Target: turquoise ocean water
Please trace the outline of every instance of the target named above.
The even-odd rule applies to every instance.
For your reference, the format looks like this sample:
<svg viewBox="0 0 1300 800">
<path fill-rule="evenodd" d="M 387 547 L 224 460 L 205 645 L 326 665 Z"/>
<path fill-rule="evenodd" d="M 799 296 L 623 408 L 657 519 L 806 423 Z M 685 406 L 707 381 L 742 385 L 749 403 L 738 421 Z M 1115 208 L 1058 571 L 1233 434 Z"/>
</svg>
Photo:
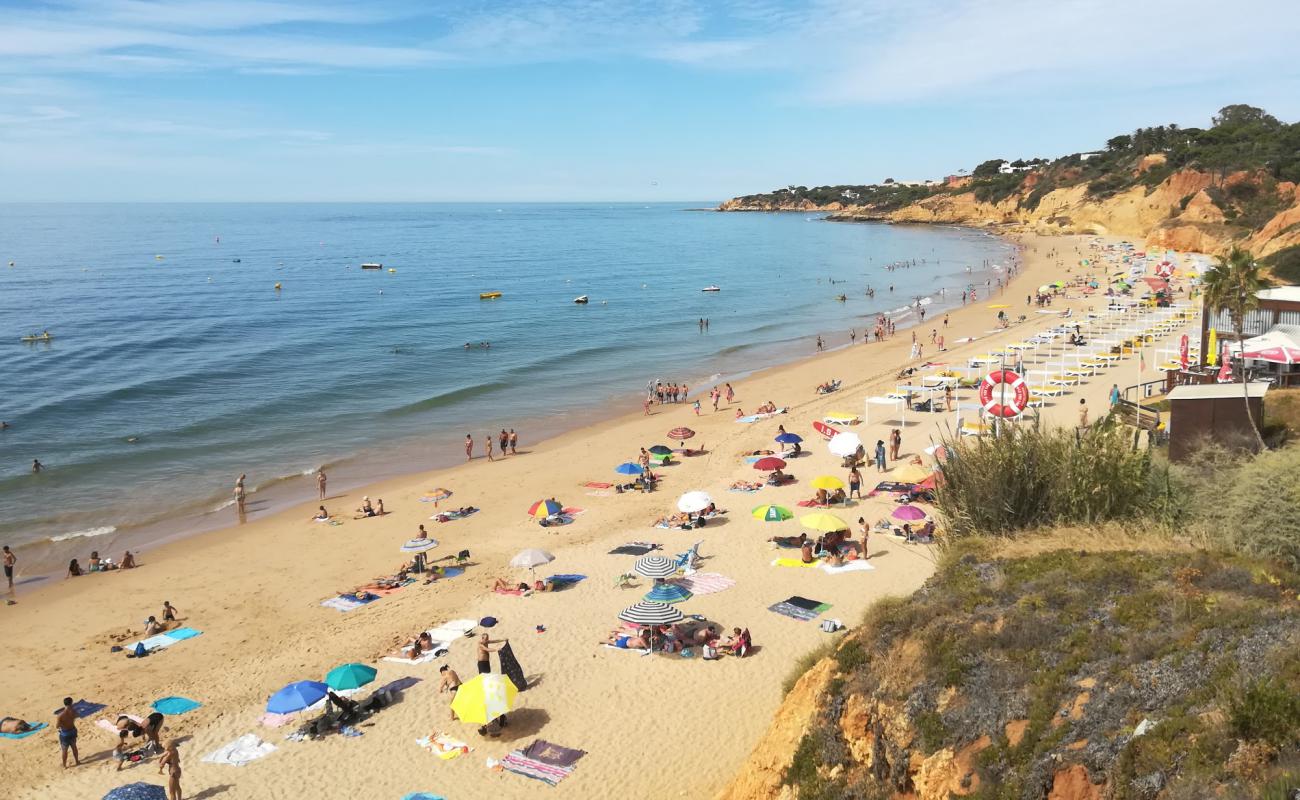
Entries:
<svg viewBox="0 0 1300 800">
<path fill-rule="evenodd" d="M 927 297 L 931 314 L 989 275 L 982 267 L 1007 261 L 1008 245 L 983 233 L 950 228 L 828 223 L 806 214 L 721 214 L 687 210 L 700 204 L 432 204 L 0 205 L 0 418 L 12 426 L 0 434 L 0 542 L 44 546 L 37 558 L 104 551 L 235 520 L 226 505 L 235 476 L 247 472 L 254 513 L 313 495 L 310 471 L 327 464 L 333 488 L 457 461 L 463 437 L 515 426 L 525 445 L 603 414 L 636 410 L 649 380 L 684 381 L 694 387 L 812 352 L 810 337 L 820 334 L 833 346 L 846 344 L 849 327 L 870 328 L 869 317 Z M 46 329 L 54 336 L 49 343 L 21 343 L 19 337 Z M 889 263 L 924 259 L 910 269 L 885 270 Z M 359 270 L 362 262 L 382 262 L 382 271 Z M 503 292 L 499 300 L 479 300 L 486 291 Z M 48 468 L 31 475 L 34 457 Z"/>
</svg>

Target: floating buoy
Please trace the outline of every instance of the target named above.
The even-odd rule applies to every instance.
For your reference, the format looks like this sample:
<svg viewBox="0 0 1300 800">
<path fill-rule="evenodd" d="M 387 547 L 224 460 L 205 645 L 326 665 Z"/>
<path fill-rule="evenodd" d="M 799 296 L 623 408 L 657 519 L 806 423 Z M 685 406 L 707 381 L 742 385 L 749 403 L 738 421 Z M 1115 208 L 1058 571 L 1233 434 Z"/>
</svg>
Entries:
<svg viewBox="0 0 1300 800">
<path fill-rule="evenodd" d="M 15 266 L 15 262 L 12 260 L 8 262 L 8 266 L 10 267 L 14 267 Z"/>
<path fill-rule="evenodd" d="M 274 289 L 278 291 L 282 289 L 281 283 L 277 282 L 274 286 Z"/>
<path fill-rule="evenodd" d="M 394 274 L 396 273 L 396 269 L 394 268 L 389 268 L 388 271 L 389 274 Z"/>
<path fill-rule="evenodd" d="M 160 261 L 165 259 L 163 255 L 155 255 L 155 259 Z"/>
</svg>

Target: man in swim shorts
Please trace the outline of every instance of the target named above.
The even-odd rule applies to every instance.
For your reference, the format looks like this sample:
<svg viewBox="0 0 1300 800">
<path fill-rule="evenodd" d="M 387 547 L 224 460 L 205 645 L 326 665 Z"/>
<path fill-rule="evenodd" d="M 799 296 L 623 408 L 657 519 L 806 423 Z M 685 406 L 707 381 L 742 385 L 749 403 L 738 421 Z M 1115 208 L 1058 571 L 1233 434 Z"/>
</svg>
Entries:
<svg viewBox="0 0 1300 800">
<path fill-rule="evenodd" d="M 9 590 L 12 590 L 14 585 L 14 573 L 16 562 L 16 554 L 12 551 L 8 545 L 3 545 L 3 567 Z"/>
<path fill-rule="evenodd" d="M 80 766 L 79 755 L 76 742 L 78 734 L 75 724 L 77 717 L 71 697 L 65 697 L 63 701 L 63 708 L 56 714 L 56 723 L 63 767 L 67 768 L 67 756 L 70 749 L 73 756 L 75 766 Z"/>
</svg>

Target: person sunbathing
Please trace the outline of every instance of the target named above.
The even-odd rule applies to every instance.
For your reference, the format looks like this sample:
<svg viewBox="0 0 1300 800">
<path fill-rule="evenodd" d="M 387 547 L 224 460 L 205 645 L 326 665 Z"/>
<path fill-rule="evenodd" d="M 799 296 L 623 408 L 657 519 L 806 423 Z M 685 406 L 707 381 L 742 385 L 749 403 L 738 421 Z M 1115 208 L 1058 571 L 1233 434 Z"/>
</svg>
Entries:
<svg viewBox="0 0 1300 800">
<path fill-rule="evenodd" d="M 740 480 L 733 483 L 730 488 L 734 490 L 745 491 L 755 491 L 762 488 L 763 483 Z"/>
<path fill-rule="evenodd" d="M 802 533 L 797 536 L 775 536 L 768 539 L 768 542 L 777 544 L 778 546 L 802 548 L 807 539 L 807 533 Z"/>
<path fill-rule="evenodd" d="M 23 733 L 33 730 L 32 725 L 26 721 L 15 717 L 4 717 L 0 722 L 0 733 L 5 733 L 14 734 Z"/>
<path fill-rule="evenodd" d="M 639 649 L 643 650 L 649 647 L 645 638 L 640 635 L 629 635 L 625 633 L 620 629 L 616 629 L 610 633 L 605 641 L 600 643 L 622 649 Z"/>
<path fill-rule="evenodd" d="M 768 449 L 770 450 L 757 450 L 751 451 L 747 453 L 741 454 L 744 456 L 758 456 L 773 455 L 775 451 Z"/>
<path fill-rule="evenodd" d="M 502 578 L 497 578 L 492 588 L 493 592 L 509 593 L 530 591 L 527 583 L 522 582 L 514 584 Z"/>
</svg>

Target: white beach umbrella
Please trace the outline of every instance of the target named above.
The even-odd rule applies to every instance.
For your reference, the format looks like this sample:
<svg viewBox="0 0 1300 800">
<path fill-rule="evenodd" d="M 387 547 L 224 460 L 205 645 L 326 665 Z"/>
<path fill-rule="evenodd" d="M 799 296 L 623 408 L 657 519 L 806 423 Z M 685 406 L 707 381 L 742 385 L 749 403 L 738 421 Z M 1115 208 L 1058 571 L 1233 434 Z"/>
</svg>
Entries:
<svg viewBox="0 0 1300 800">
<path fill-rule="evenodd" d="M 403 552 L 424 552 L 435 548 L 440 544 L 437 540 L 430 538 L 414 538 L 406 542 L 400 549 Z"/>
<path fill-rule="evenodd" d="M 543 550 L 533 548 L 524 550 L 515 555 L 510 561 L 510 565 L 514 567 L 533 569 L 537 566 L 552 562 L 556 558 L 551 554 Z"/>
<path fill-rule="evenodd" d="M 692 491 L 684 494 L 680 497 L 677 504 L 680 511 L 687 513 L 696 513 L 701 511 L 708 507 L 713 502 L 708 494 L 702 491 Z"/>
<path fill-rule="evenodd" d="M 850 456 L 857 452 L 858 448 L 862 446 L 862 442 L 858 434 L 851 432 L 844 432 L 836 435 L 828 442 L 828 449 L 832 454 L 843 457 Z"/>
</svg>

